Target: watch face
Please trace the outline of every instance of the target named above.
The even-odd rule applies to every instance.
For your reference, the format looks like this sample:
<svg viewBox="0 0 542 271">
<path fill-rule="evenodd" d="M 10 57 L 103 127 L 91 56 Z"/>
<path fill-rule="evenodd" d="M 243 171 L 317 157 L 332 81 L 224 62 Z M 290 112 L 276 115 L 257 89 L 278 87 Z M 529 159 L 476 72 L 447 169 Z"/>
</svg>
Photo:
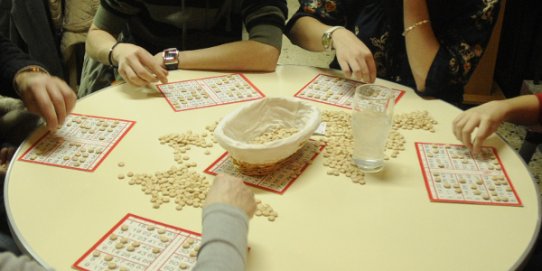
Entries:
<svg viewBox="0 0 542 271">
<path fill-rule="evenodd" d="M 164 51 L 163 56 L 163 61 L 167 69 L 170 70 L 177 69 L 178 62 L 178 58 L 179 52 L 178 50 L 173 48 L 174 49 L 168 49 Z"/>
<path fill-rule="evenodd" d="M 177 51 L 175 50 L 166 50 L 164 53 L 164 54 L 163 58 L 165 62 L 172 61 L 176 60 L 177 56 Z"/>
<path fill-rule="evenodd" d="M 176 54 L 171 54 L 167 53 L 169 54 L 165 54 L 164 59 L 165 62 L 168 62 L 175 61 L 176 56 L 174 55 Z"/>
</svg>

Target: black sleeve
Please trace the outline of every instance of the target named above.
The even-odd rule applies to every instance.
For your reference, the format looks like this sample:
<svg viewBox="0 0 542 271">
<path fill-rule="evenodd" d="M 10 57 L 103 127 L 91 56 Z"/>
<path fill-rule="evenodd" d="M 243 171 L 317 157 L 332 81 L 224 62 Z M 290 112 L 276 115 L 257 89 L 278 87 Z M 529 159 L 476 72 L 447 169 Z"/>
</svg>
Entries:
<svg viewBox="0 0 542 271">
<path fill-rule="evenodd" d="M 18 97 L 13 87 L 13 81 L 14 77 L 18 70 L 24 67 L 31 65 L 38 65 L 43 67 L 43 65 L 36 61 L 32 60 L 30 56 L 25 53 L 9 40 L 1 35 L 0 36 L 0 94 L 3 95 L 13 97 Z"/>
<path fill-rule="evenodd" d="M 304 0 L 299 0 L 300 7 L 299 8 L 288 21 L 286 26 L 285 33 L 289 33 L 291 29 L 297 20 L 302 17 L 307 16 L 312 17 L 327 25 L 340 25 L 344 26 L 346 23 L 346 18 L 347 14 L 345 8 L 346 2 L 335 0 L 324 0 L 320 1 Z"/>
</svg>

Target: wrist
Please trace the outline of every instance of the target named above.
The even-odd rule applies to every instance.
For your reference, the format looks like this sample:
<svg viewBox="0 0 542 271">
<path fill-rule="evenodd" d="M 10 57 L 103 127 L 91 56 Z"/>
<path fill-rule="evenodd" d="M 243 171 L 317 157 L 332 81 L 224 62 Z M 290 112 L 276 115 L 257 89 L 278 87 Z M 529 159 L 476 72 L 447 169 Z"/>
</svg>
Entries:
<svg viewBox="0 0 542 271">
<path fill-rule="evenodd" d="M 120 41 L 118 41 L 109 49 L 108 54 L 108 63 L 111 67 L 116 68 L 118 68 L 118 63 L 115 59 L 114 50 L 120 43 Z"/>
<path fill-rule="evenodd" d="M 322 35 L 321 42 L 322 42 L 322 46 L 324 49 L 324 51 L 330 51 L 334 50 L 333 37 L 334 32 L 335 32 L 341 29 L 346 29 L 342 26 L 334 26 L 332 27 L 327 29 Z"/>
<path fill-rule="evenodd" d="M 32 65 L 24 67 L 17 71 L 13 78 L 13 87 L 16 93 L 20 96 L 22 95 L 22 90 L 24 89 L 24 85 L 27 80 L 28 76 L 37 75 L 41 74 L 42 75 L 49 75 L 49 72 L 44 68 L 40 66 L 35 65 Z"/>
<path fill-rule="evenodd" d="M 178 69 L 179 65 L 179 58 L 180 52 L 178 49 L 174 48 L 167 48 L 169 49 L 165 49 L 162 53 L 162 57 L 163 63 L 167 70 L 174 70 Z"/>
</svg>

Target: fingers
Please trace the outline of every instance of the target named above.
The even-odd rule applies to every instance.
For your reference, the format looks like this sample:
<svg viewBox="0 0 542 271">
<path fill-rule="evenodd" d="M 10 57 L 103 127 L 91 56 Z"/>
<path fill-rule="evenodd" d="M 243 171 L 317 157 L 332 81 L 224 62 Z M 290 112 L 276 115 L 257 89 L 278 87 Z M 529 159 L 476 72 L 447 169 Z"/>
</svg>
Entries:
<svg viewBox="0 0 542 271">
<path fill-rule="evenodd" d="M 479 126 L 476 136 L 476 137 L 473 143 L 473 147 L 472 154 L 474 155 L 478 155 L 485 140 L 496 130 L 498 126 L 491 125 L 491 123 L 489 122 L 482 122 Z"/>
<path fill-rule="evenodd" d="M 477 126 L 478 128 L 478 126 L 480 122 L 476 119 L 469 119 L 463 127 L 460 135 L 461 137 L 461 141 L 466 145 L 468 149 L 472 151 L 473 150 L 472 139 L 472 133 Z"/>
<path fill-rule="evenodd" d="M 153 79 L 154 80 L 158 80 L 163 83 L 167 83 L 167 74 L 168 74 L 167 70 L 163 68 L 160 64 L 160 63 L 156 62 L 152 56 L 146 54 L 141 57 L 141 63 L 152 73 L 151 75 Z"/>
<path fill-rule="evenodd" d="M 131 67 L 123 65 L 124 66 L 119 67 L 119 72 L 122 77 L 128 82 L 133 85 L 138 86 L 138 87 L 147 85 L 148 83 L 140 78 L 139 77 L 133 70 Z"/>
<path fill-rule="evenodd" d="M 167 70 L 164 69 L 159 61 L 145 50 L 140 48 L 135 50 L 132 54 L 122 58 L 119 62 L 119 72 L 124 79 L 135 86 L 144 86 L 160 81 L 163 83 L 167 83 Z"/>
<path fill-rule="evenodd" d="M 366 83 L 373 83 L 376 79 L 377 70 L 376 69 L 376 65 L 372 54 L 365 51 L 361 51 L 353 57 L 348 57 L 342 56 L 337 58 L 340 67 L 344 74 L 345 78 L 351 78 L 362 81 Z"/>
<path fill-rule="evenodd" d="M 45 119 L 48 129 L 52 131 L 56 130 L 59 126 L 63 124 L 68 114 L 71 112 L 75 105 L 76 101 L 76 97 L 75 93 L 65 82 L 58 78 L 42 74 L 38 74 L 31 76 L 27 76 L 25 86 L 23 98 L 25 104 L 30 112 L 33 112 L 38 114 Z"/>
<path fill-rule="evenodd" d="M 45 119 L 47 127 L 50 131 L 54 131 L 59 125 L 59 124 L 55 107 L 51 100 L 49 91 L 47 88 L 46 84 L 42 86 L 32 88 L 33 99 L 33 103 L 27 105 L 29 111 L 36 113 L 40 115 Z"/>
<path fill-rule="evenodd" d="M 9 163 L 9 162 L 13 156 L 15 151 L 15 148 L 13 147 L 3 146 L 0 150 L 0 165 L 3 165 Z"/>
<path fill-rule="evenodd" d="M 57 78 L 56 78 L 59 83 L 59 89 L 64 99 L 66 112 L 69 114 L 70 113 L 71 113 L 76 104 L 77 98 L 75 91 L 70 88 L 65 82 Z M 64 123 L 65 119 L 64 119 L 60 121 L 60 125 Z"/>
<path fill-rule="evenodd" d="M 346 78 L 351 78 L 352 74 L 352 72 L 350 68 L 350 66 L 347 61 L 346 61 L 342 59 L 338 59 L 339 66 L 340 66 L 343 73 Z"/>
<path fill-rule="evenodd" d="M 462 139 L 461 135 L 461 131 L 464 125 L 465 120 L 464 117 L 464 112 L 456 117 L 452 123 L 453 125 L 453 133 L 457 140 L 461 141 Z"/>
<path fill-rule="evenodd" d="M 368 68 L 369 78 L 366 82 L 370 83 L 374 83 L 376 79 L 377 73 L 377 71 L 376 64 L 373 56 L 372 58 L 372 56 L 366 59 L 366 63 Z"/>
</svg>

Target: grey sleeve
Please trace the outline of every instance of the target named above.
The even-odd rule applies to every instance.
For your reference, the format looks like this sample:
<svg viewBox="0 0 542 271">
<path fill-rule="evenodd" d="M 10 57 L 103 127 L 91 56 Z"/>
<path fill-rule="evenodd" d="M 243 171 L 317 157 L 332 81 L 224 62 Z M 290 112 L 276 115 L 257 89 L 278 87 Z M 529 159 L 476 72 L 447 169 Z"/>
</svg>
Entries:
<svg viewBox="0 0 542 271">
<path fill-rule="evenodd" d="M 235 207 L 224 204 L 213 204 L 204 208 L 203 213 L 203 226 L 202 235 L 203 233 L 202 243 L 198 255 L 197 263 L 193 270 L 198 271 L 241 271 L 245 270 L 247 250 L 248 217 L 245 212 Z"/>
<path fill-rule="evenodd" d="M 38 263 L 34 261 L 27 256 L 22 256 L 18 257 L 13 254 L 8 252 L 3 252 L 5 253 L 0 253 L 0 271 L 46 271 L 46 269 L 38 264 Z"/>
<path fill-rule="evenodd" d="M 273 46 L 280 50 L 282 45 L 282 36 L 285 22 L 288 14 L 287 3 L 283 0 L 245 0 L 243 3 L 242 14 L 245 26 L 249 34 L 249 39 Z"/>
<path fill-rule="evenodd" d="M 94 17 L 93 22 L 97 27 L 114 35 L 115 36 L 121 32 L 125 26 L 130 16 L 136 16 L 141 10 L 130 1 L 102 0 L 96 12 Z"/>
</svg>

